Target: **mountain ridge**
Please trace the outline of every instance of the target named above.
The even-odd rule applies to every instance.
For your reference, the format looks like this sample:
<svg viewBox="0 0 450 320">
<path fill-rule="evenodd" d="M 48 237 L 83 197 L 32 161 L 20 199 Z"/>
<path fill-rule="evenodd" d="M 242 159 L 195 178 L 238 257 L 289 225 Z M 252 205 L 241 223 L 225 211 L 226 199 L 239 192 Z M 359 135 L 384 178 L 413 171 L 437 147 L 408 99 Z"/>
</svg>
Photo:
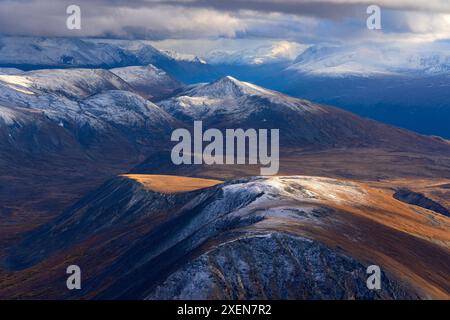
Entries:
<svg viewBox="0 0 450 320">
<path fill-rule="evenodd" d="M 339 109 L 314 103 L 306 100 L 291 97 L 278 92 L 263 88 L 247 82 L 240 81 L 230 76 L 226 76 L 210 83 L 194 85 L 173 97 L 159 102 L 160 107 L 176 118 L 188 124 L 196 120 L 202 120 L 205 126 L 222 129 L 231 127 L 240 128 L 280 128 L 281 144 L 306 147 L 315 145 L 328 147 L 349 146 L 382 146 L 394 149 L 423 148 L 428 151 L 430 147 L 443 151 L 449 146 L 441 140 L 423 136 L 404 130 L 378 123 L 371 120 L 362 118 Z"/>
<path fill-rule="evenodd" d="M 308 48 L 295 59 L 287 69 L 295 72 L 319 76 L 341 77 L 352 76 L 360 76 L 364 77 L 379 76 L 392 76 L 411 75 L 409 76 L 447 74 L 450 69 L 450 56 L 446 54 L 446 50 L 434 51 L 424 51 L 414 48 L 410 51 L 404 52 L 399 48 L 391 47 L 384 48 L 373 45 L 369 45 L 364 47 L 337 45 L 332 46 L 328 45 L 316 45 Z"/>
<path fill-rule="evenodd" d="M 94 273 L 86 277 L 82 291 L 66 294 L 66 298 L 80 298 L 87 294 L 98 299 L 137 299 L 210 298 L 235 299 L 239 297 L 256 298 L 335 298 L 390 299 L 402 297 L 406 299 L 426 298 L 432 296 L 445 296 L 446 285 L 441 276 L 447 260 L 444 227 L 448 219 L 422 209 L 416 209 L 426 216 L 416 216 L 414 209 L 394 199 L 389 191 L 362 183 L 318 177 L 290 176 L 269 178 L 257 177 L 236 180 L 193 192 L 166 194 L 150 191 L 142 184 L 129 178 L 121 177 L 109 181 L 93 193 L 83 198 L 58 218 L 28 234 L 18 248 L 12 251 L 7 261 L 10 267 L 38 269 L 46 265 L 39 262 L 51 257 L 65 260 L 89 243 L 92 247 L 82 255 L 88 264 L 89 257 L 101 255 L 108 262 L 114 256 L 113 263 L 101 262 Z M 378 292 L 368 290 L 365 284 L 367 264 L 381 264 L 385 286 Z M 412 267 L 407 264 L 411 253 L 403 247 L 415 247 L 416 261 L 422 266 Z M 245 286 L 239 290 L 234 284 L 236 274 L 241 275 Z M 276 274 L 293 274 L 289 277 L 275 276 L 277 281 L 271 285 L 270 275 L 276 268 Z M 293 259 L 311 271 L 299 270 L 289 263 Z M 225 283 L 211 273 L 212 270 L 221 270 Z M 273 252 L 279 252 L 276 259 L 279 269 L 269 262 L 273 257 Z M 329 268 L 325 268 L 314 259 L 318 256 L 323 258 Z M 422 268 L 432 263 L 436 273 L 430 273 Z M 268 263 L 250 264 L 257 256 Z M 308 285 L 296 285 L 294 279 L 303 279 Z M 115 249 L 108 251 L 101 249 L 113 243 Z M 45 243 L 53 243 L 43 251 L 38 249 Z M 387 251 L 396 253 L 387 258 L 382 253 Z M 431 216 L 436 220 L 434 225 L 426 218 Z M 252 286 L 252 273 L 258 286 Z M 412 218 L 418 225 L 409 223 Z M 364 233 L 367 239 L 359 238 Z M 365 211 L 360 207 L 364 203 Z"/>
</svg>

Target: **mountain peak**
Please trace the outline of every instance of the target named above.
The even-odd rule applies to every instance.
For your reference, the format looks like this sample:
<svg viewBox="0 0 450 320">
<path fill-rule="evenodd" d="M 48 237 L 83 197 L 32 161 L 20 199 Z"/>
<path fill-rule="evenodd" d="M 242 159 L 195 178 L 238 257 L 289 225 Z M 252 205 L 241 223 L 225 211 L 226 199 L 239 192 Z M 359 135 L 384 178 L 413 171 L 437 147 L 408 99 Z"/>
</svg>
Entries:
<svg viewBox="0 0 450 320">
<path fill-rule="evenodd" d="M 228 75 L 224 77 L 220 80 L 235 82 L 239 82 L 240 84 L 240 81 L 235 78 L 231 76 Z"/>
<path fill-rule="evenodd" d="M 194 87 L 191 93 L 196 96 L 205 96 L 221 98 L 222 97 L 226 97 L 230 98 L 235 97 L 239 97 L 246 93 L 248 84 L 240 81 L 230 76 L 226 76 L 210 83 L 207 83 Z"/>
<path fill-rule="evenodd" d="M 171 59 L 178 61 L 192 62 L 194 63 L 207 64 L 207 62 L 201 58 L 195 55 L 187 54 L 174 51 L 170 50 L 162 50 L 161 52 L 166 55 Z"/>
<path fill-rule="evenodd" d="M 241 81 L 231 76 L 225 76 L 213 82 L 204 84 L 193 89 L 193 93 L 196 95 L 201 95 L 215 97 L 225 97 L 229 98 L 236 97 L 234 98 L 240 97 L 246 95 L 268 95 L 272 96 L 275 94 L 271 91 L 263 88 L 248 82 Z"/>
<path fill-rule="evenodd" d="M 238 86 L 242 86 L 243 84 L 243 82 L 231 76 L 226 76 L 224 77 L 219 79 L 213 82 L 212 83 L 212 84 L 217 83 L 230 84 Z"/>
<path fill-rule="evenodd" d="M 238 87 L 242 87 L 246 84 L 243 82 L 242 82 L 235 78 L 231 76 L 227 75 L 227 76 L 221 78 L 211 83 L 212 85 L 217 84 L 233 85 Z"/>
</svg>

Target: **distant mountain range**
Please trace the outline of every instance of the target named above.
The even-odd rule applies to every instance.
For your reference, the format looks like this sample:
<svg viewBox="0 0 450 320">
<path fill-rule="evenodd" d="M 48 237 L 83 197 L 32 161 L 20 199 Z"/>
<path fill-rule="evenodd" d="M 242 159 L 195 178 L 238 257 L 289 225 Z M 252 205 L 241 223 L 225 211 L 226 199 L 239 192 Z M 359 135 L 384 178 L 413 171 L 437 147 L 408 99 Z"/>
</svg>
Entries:
<svg viewBox="0 0 450 320">
<path fill-rule="evenodd" d="M 202 120 L 206 126 L 223 129 L 231 127 L 240 128 L 281 128 L 281 145 L 314 149 L 328 147 L 375 146 L 408 150 L 438 150 L 446 145 L 441 140 L 426 137 L 361 118 L 334 108 L 317 105 L 308 101 L 296 99 L 228 76 L 208 84 L 185 86 L 154 66 L 141 67 L 129 67 L 109 70 L 97 69 L 66 69 L 42 70 L 0 75 L 0 120 L 4 137 L 2 144 L 5 150 L 16 149 L 35 155 L 52 150 L 56 152 L 65 151 L 86 150 L 92 158 L 94 149 L 106 155 L 103 151 L 110 147 L 114 150 L 118 146 L 124 150 L 135 150 L 137 155 L 156 143 L 154 137 L 158 137 L 161 144 L 177 123 L 183 122 L 186 127 L 192 126 L 194 120 Z M 149 97 L 163 97 L 171 94 L 173 96 L 156 104 L 145 99 Z"/>
<path fill-rule="evenodd" d="M 308 49 L 290 64 L 272 72 L 263 79 L 259 78 L 256 82 L 266 87 L 299 97 L 326 104 L 334 105 L 362 116 L 409 129 L 424 134 L 432 134 L 450 138 L 448 123 L 450 116 L 450 107 L 447 102 L 450 101 L 450 55 L 445 51 L 434 51 L 430 52 L 407 50 L 374 48 L 330 47 L 316 46 Z"/>
<path fill-rule="evenodd" d="M 182 81 L 191 82 L 202 81 L 206 79 L 213 79 L 217 76 L 213 70 L 198 57 L 159 50 L 144 41 L 108 40 L 81 39 L 75 38 L 48 38 L 26 37 L 0 37 L 0 67 L 13 67 L 25 70 L 30 70 L 52 68 L 111 68 L 131 66 L 143 66 L 152 64 L 167 71 Z"/>
<path fill-rule="evenodd" d="M 385 48 L 371 45 L 363 47 L 341 46 L 313 46 L 307 49 L 295 59 L 287 69 L 293 71 L 300 73 L 317 76 L 331 76 L 336 77 L 355 76 L 364 77 L 390 75 L 430 75 L 447 74 L 450 70 L 450 54 L 446 51 L 427 51 L 415 49 L 411 50 L 403 48 Z"/>
<path fill-rule="evenodd" d="M 304 50 L 305 46 L 293 42 L 283 41 L 279 41 L 274 43 L 257 46 L 255 48 L 230 51 L 225 51 L 218 49 L 213 50 L 205 55 L 204 59 L 209 63 L 215 65 L 238 65 L 242 66 L 253 65 L 264 65 L 278 63 L 288 63 L 293 61 L 298 55 L 298 54 Z"/>
<path fill-rule="evenodd" d="M 349 76 L 367 77 L 389 75 L 416 75 L 438 75 L 447 74 L 450 70 L 450 55 L 447 48 L 439 48 L 425 49 L 412 46 L 387 46 L 378 46 L 370 43 L 364 46 L 331 44 L 327 45 L 313 45 L 308 47 L 290 42 L 281 42 L 258 46 L 254 48 L 231 51 L 214 50 L 205 54 L 205 61 L 213 65 L 219 66 L 223 65 L 248 67 L 275 64 L 279 64 L 289 71 L 312 76 L 344 77 Z"/>
<path fill-rule="evenodd" d="M 294 59 L 271 59 L 270 51 L 261 49 L 245 53 L 244 57 L 248 57 L 252 59 L 239 59 L 240 52 L 236 52 L 236 59 L 232 58 L 234 54 L 227 54 L 228 59 L 210 60 L 218 70 L 237 77 L 293 96 L 339 107 L 359 115 L 426 134 L 432 134 L 450 138 L 448 123 L 450 116 L 450 108 L 447 102 L 450 101 L 450 56 L 448 49 L 438 47 L 430 49 L 411 47 L 382 47 L 371 45 L 360 47 L 348 45 L 316 45 L 308 48 Z"/>
<path fill-rule="evenodd" d="M 388 75 L 438 75 L 447 74 L 450 70 L 450 56 L 447 50 L 442 49 L 426 50 L 418 48 L 382 47 L 374 45 L 361 46 L 329 45 L 315 45 L 303 50 L 303 46 L 286 41 L 254 48 L 235 51 L 226 51 L 214 50 L 206 54 L 204 59 L 198 56 L 171 51 L 157 49 L 145 41 L 133 40 L 115 40 L 64 38 L 9 37 L 0 37 L 0 67 L 17 67 L 25 70 L 42 68 L 93 67 L 109 68 L 152 64 L 163 69 L 170 69 L 171 73 L 183 80 L 187 75 L 180 72 L 185 68 L 198 72 L 197 79 L 210 80 L 204 70 L 211 72 L 215 69 L 210 66 L 261 66 L 273 64 L 282 64 L 288 71 L 315 76 L 330 76 L 334 77 L 353 76 L 366 77 Z M 208 76 L 217 76 L 217 72 Z"/>
</svg>

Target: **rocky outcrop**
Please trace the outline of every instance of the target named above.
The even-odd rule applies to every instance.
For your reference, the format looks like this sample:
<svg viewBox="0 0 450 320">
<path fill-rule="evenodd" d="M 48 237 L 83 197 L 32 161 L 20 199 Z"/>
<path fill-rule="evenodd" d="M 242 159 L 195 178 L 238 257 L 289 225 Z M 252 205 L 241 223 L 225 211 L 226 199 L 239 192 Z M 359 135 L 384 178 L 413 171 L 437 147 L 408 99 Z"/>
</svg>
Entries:
<svg viewBox="0 0 450 320">
<path fill-rule="evenodd" d="M 222 245 L 202 255 L 184 266 L 172 274 L 149 294 L 145 299 L 308 299 L 410 299 L 419 297 L 383 273 L 383 290 L 369 290 L 366 285 L 366 266 L 338 251 L 333 250 L 315 241 L 280 233 L 265 234 L 267 235 L 245 237 Z"/>
</svg>

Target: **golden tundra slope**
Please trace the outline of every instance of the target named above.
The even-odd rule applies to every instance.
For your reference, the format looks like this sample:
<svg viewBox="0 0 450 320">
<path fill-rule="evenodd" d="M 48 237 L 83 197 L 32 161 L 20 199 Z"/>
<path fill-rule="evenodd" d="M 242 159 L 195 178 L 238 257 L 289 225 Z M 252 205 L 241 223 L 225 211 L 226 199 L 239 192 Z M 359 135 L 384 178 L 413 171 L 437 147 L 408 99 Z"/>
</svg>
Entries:
<svg viewBox="0 0 450 320">
<path fill-rule="evenodd" d="M 95 231 L 62 251 L 56 251 L 47 258 L 24 270 L 11 272 L 0 270 L 0 297 L 19 298 L 74 298 L 65 288 L 65 271 L 68 264 L 80 264 L 85 269 L 84 284 L 88 284 L 103 278 L 99 286 L 95 286 L 75 298 L 97 298 L 97 294 L 113 285 L 123 273 L 123 266 L 119 261 L 130 261 L 130 257 L 124 256 L 132 244 L 142 240 L 162 225 L 184 214 L 181 209 L 189 199 L 218 194 L 209 201 L 227 201 L 227 197 L 215 192 L 216 188 L 227 190 L 224 195 L 244 193 L 252 200 L 245 204 L 237 203 L 236 209 L 225 215 L 251 222 L 243 224 L 231 224 L 227 232 L 217 231 L 214 219 L 197 226 L 207 235 L 206 240 L 187 253 L 188 257 L 208 256 L 207 261 L 214 260 L 213 252 L 229 243 L 237 243 L 240 238 L 262 234 L 283 233 L 317 241 L 336 252 L 343 253 L 364 265 L 377 264 L 390 278 L 402 283 L 420 298 L 450 299 L 450 218 L 426 209 L 396 200 L 393 196 L 396 189 L 405 187 L 424 194 L 448 207 L 446 202 L 441 200 L 448 197 L 450 179 L 402 179 L 371 182 L 363 182 L 346 179 L 305 176 L 288 176 L 241 179 L 221 184 L 216 180 L 211 181 L 185 177 L 154 175 L 127 175 L 113 182 L 103 191 L 114 193 L 109 199 L 102 191 L 96 199 L 88 198 L 64 223 L 56 225 L 50 237 L 54 236 L 53 242 L 60 243 L 57 236 L 58 228 L 77 228 L 86 208 L 109 210 L 108 206 L 120 208 L 130 208 L 137 194 L 146 201 L 135 207 L 136 212 L 123 211 L 126 216 L 142 217 L 129 224 L 118 224 L 103 232 Z M 155 207 L 157 199 L 175 201 L 180 200 L 179 205 L 162 210 Z M 167 236 L 176 237 L 178 243 L 190 235 L 178 221 L 179 233 L 171 233 Z M 153 241 L 146 245 L 145 240 L 138 245 L 146 255 L 150 249 L 159 245 Z M 217 288 L 218 295 L 208 298 L 228 298 L 223 295 L 227 288 Z M 115 267 L 114 272 L 105 277 L 105 270 Z M 215 274 L 219 277 L 233 275 L 227 274 Z M 203 216 L 209 212 L 199 212 L 198 216 Z M 197 190 L 191 193 L 179 192 L 184 191 Z"/>
<path fill-rule="evenodd" d="M 450 218 L 426 209 L 398 201 L 393 197 L 394 189 L 406 185 L 415 186 L 420 190 L 426 189 L 430 194 L 442 194 L 439 188 L 448 184 L 450 180 L 403 180 L 380 182 L 359 182 L 337 179 L 302 176 L 268 178 L 268 183 L 287 191 L 287 196 L 279 200 L 261 204 L 260 210 L 270 210 L 309 206 L 331 209 L 332 214 L 324 214 L 319 220 L 309 219 L 304 220 L 292 219 L 288 216 L 267 214 L 266 219 L 246 228 L 261 231 L 280 231 L 317 240 L 332 248 L 343 249 L 346 253 L 360 261 L 375 262 L 385 271 L 404 281 L 422 293 L 424 297 L 450 299 Z M 150 175 L 131 175 L 127 177 L 142 183 L 153 191 L 160 191 L 159 187 L 155 190 L 153 186 L 166 185 L 165 192 L 179 192 L 178 186 L 172 182 L 181 181 L 187 185 L 195 185 L 195 190 L 200 185 L 204 187 L 218 183 L 207 180 L 200 184 L 200 179 L 185 180 L 191 178 Z M 303 195 L 298 196 L 296 190 L 300 190 Z M 212 241 L 211 248 L 215 245 Z"/>
<path fill-rule="evenodd" d="M 127 175 L 122 175 L 136 181 L 142 184 L 147 188 L 155 192 L 174 194 L 173 193 L 187 192 L 201 189 L 213 186 L 222 183 L 222 181 L 218 180 L 207 179 L 166 175 L 156 175 L 134 174 Z"/>
</svg>

